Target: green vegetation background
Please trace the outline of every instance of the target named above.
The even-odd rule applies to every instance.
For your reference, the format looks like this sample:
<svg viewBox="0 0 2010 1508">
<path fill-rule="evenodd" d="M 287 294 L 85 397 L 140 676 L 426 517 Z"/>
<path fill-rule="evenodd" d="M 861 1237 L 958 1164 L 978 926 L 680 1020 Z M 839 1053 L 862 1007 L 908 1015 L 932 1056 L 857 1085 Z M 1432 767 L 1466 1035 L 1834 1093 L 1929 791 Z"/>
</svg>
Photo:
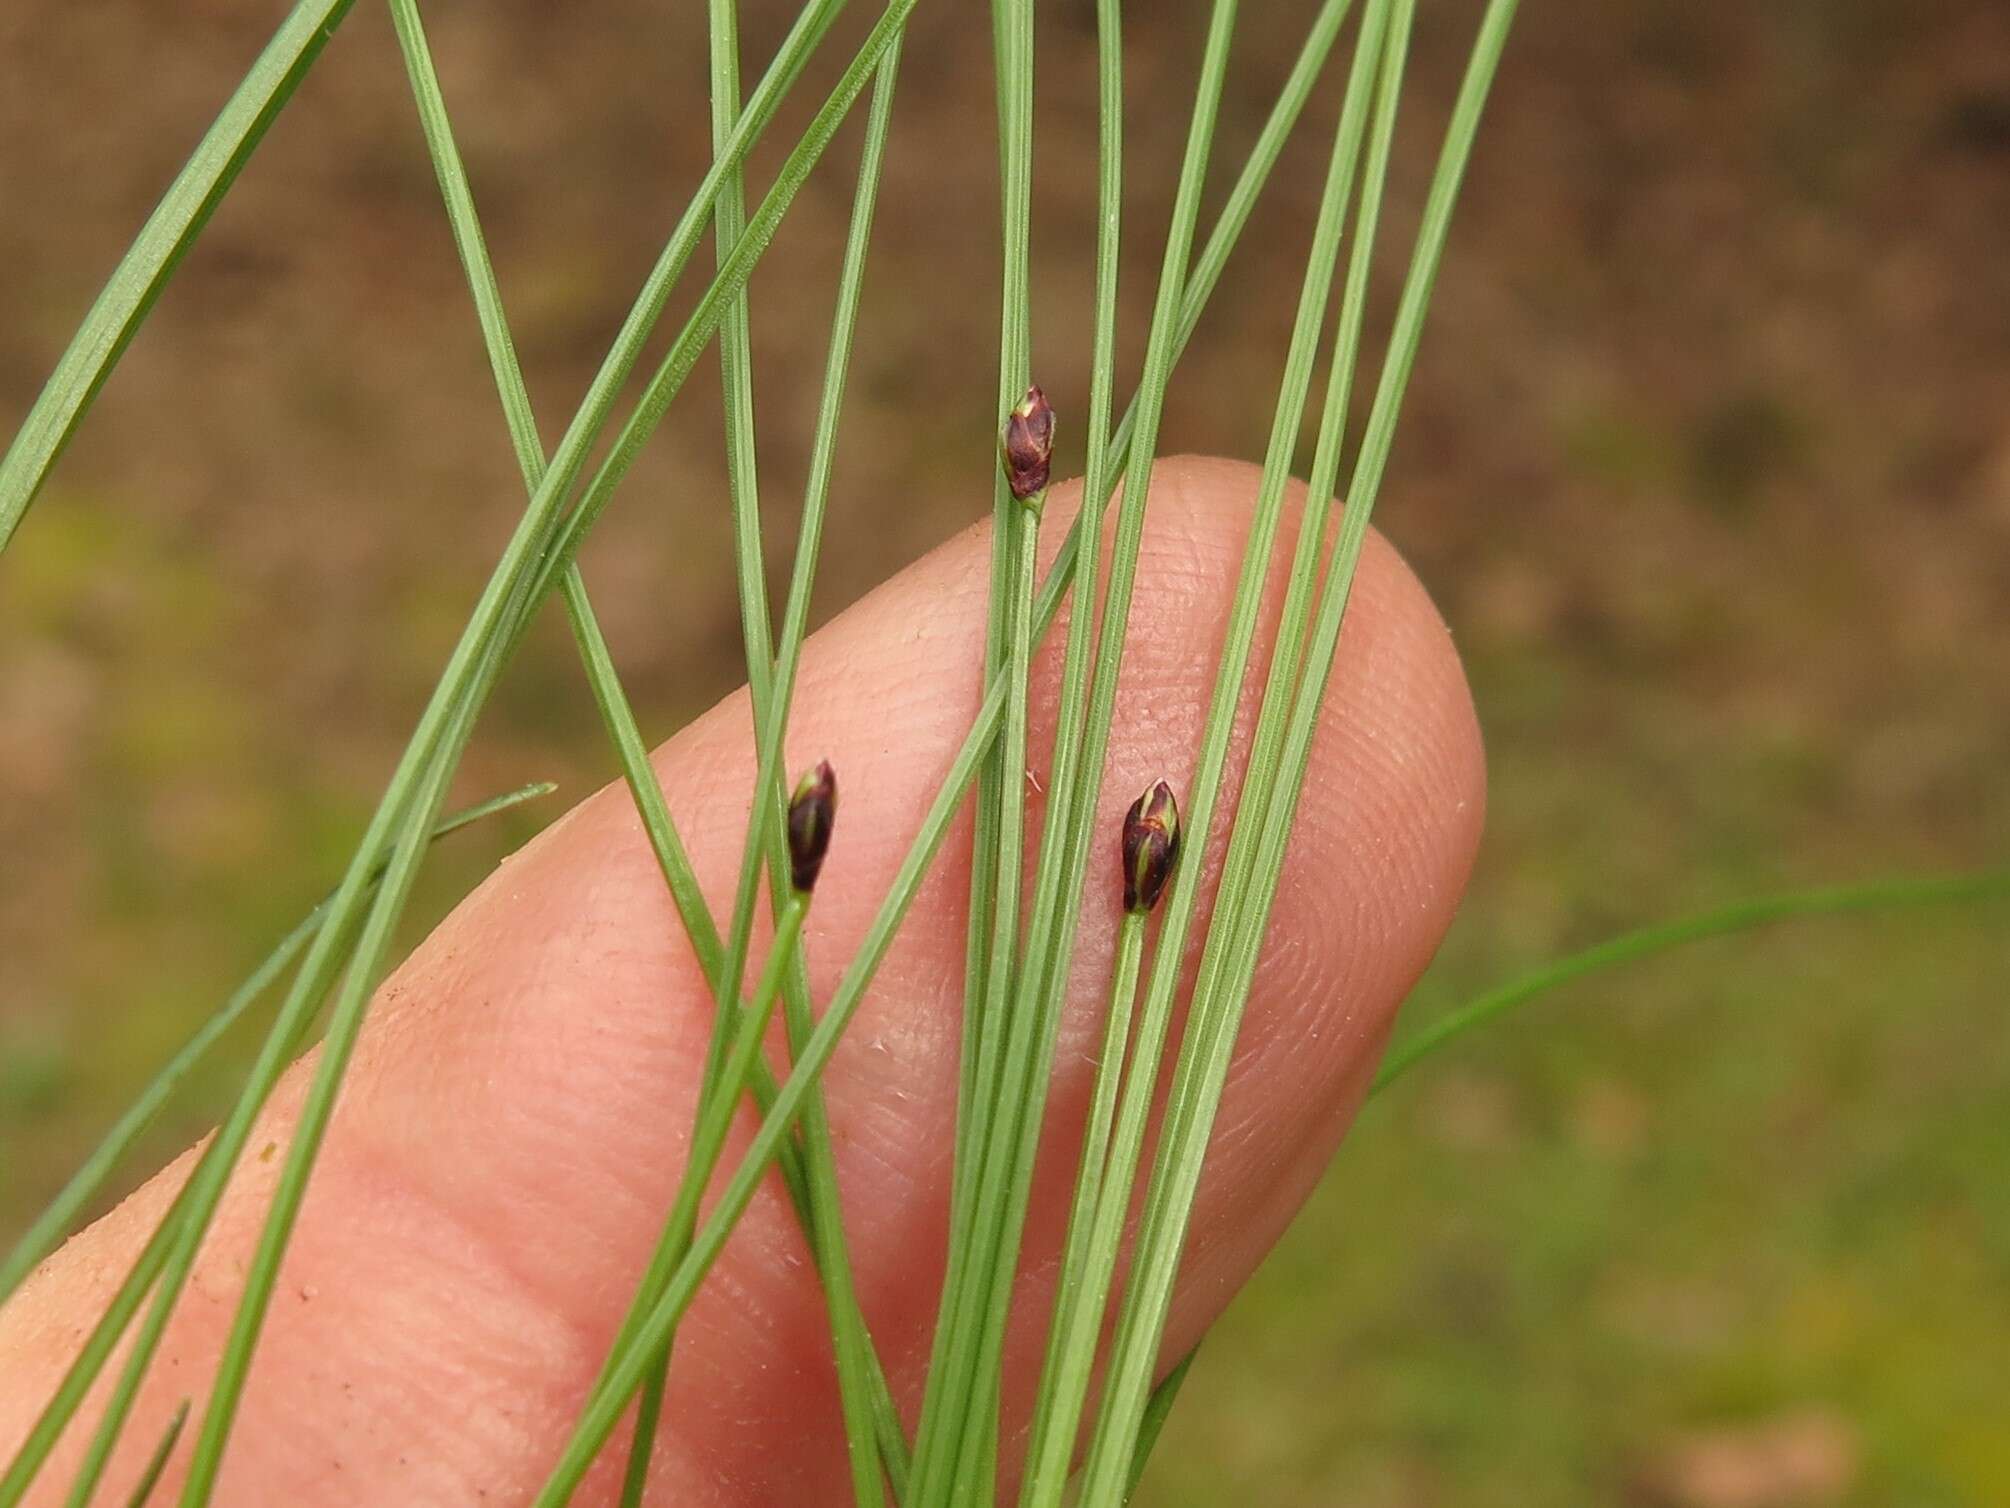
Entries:
<svg viewBox="0 0 2010 1508">
<path fill-rule="evenodd" d="M 1387 490 L 1383 523 L 1431 586 L 1464 647 L 1493 755 L 1491 826 L 1473 895 L 1409 1018 L 1611 929 L 1779 886 L 1999 861 L 2010 845 L 2010 12 L 1987 2 L 1525 5 L 1474 165 Z M 1798 926 L 1580 987 L 1435 1064 L 1368 1112 L 1310 1209 L 1211 1342 L 1143 1496 L 1155 1505 L 1978 1505 L 2010 1502 L 2010 918 L 2001 910 Z M 336 874 L 517 507 L 517 485 L 384 15 L 360 6 L 167 294 L 0 570 L 0 1227 L 17 1230 L 142 1078 Z M 704 154 L 691 8 L 599 0 L 581 25 L 539 0 L 436 9 L 436 42 L 533 384 L 547 420 L 570 408 Z M 995 239 L 987 30 L 941 4 L 922 8 L 909 53 L 820 595 L 827 614 L 987 506 Z M 21 8 L 0 21 L 0 421 L 11 432 L 107 269 L 274 19 L 272 4 Z M 713 388 L 696 381 L 606 523 L 586 565 L 638 705 L 659 737 L 730 688 L 738 659 Z M 1260 216 L 1177 384 L 1165 431 L 1183 447 L 1251 455 L 1263 434 L 1317 181 L 1319 115 Z M 753 287 L 769 523 L 789 538 L 848 188 L 835 170 L 814 180 Z M 1080 384 L 1093 216 L 1090 6 L 1063 4 L 1044 29 L 1037 255 L 1042 362 Z M 459 790 L 467 799 L 547 775 L 575 798 L 613 773 L 562 629 L 553 620 L 500 691 Z M 1156 260 L 1193 65 L 1190 7 L 1138 7 L 1130 25 L 1132 314 Z M 1391 215 L 1405 236 L 1477 7 L 1423 7 Z M 1245 6 L 1221 155 L 1247 143 L 1293 48 L 1303 6 Z M 432 919 L 549 812 L 512 818 L 441 850 L 421 909 Z M 154 1140 L 162 1155 L 200 1130 L 229 1080 L 220 1068 Z M 777 4 L 750 5 L 749 52 L 776 34 Z"/>
</svg>

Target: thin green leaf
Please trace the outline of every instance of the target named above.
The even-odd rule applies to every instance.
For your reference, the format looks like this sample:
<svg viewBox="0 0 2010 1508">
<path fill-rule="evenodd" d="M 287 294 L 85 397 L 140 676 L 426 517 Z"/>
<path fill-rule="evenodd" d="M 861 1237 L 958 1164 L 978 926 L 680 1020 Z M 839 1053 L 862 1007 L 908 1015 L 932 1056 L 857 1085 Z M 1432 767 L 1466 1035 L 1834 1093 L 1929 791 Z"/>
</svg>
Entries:
<svg viewBox="0 0 2010 1508">
<path fill-rule="evenodd" d="M 0 465 L 0 551 L 4 551 L 72 434 L 172 275 L 280 110 L 284 107 L 349 9 L 353 0 L 300 0 L 242 80 L 125 253 L 38 397 Z"/>
<path fill-rule="evenodd" d="M 1362 542 L 1386 461 L 1461 179 L 1515 7 L 1515 0 L 1492 0 L 1481 25 L 1432 184 L 1354 475 L 1320 610 L 1311 654 L 1295 700 L 1273 797 L 1265 813 L 1249 885 L 1225 912 L 1218 904 L 1213 933 L 1226 933 L 1235 954 L 1214 997 L 1196 1000 L 1174 1083 L 1098 1423 L 1085 1475 L 1084 1508 L 1120 1504 L 1130 1467 L 1195 1189 L 1282 860 Z M 1402 33 L 1410 0 L 1400 0 L 1392 39 Z"/>
<path fill-rule="evenodd" d="M 161 1439 L 127 1500 L 127 1508 L 145 1508 L 162 1475 L 183 1430 L 191 1407 L 191 1400 L 184 1398 L 175 1410 Z"/>
<path fill-rule="evenodd" d="M 295 926 L 148 1084 L 0 1265 L 0 1303 L 13 1293 L 23 1279 L 64 1236 L 199 1063 L 293 960 L 328 913 L 329 902 L 326 898 Z M 461 811 L 434 828 L 435 840 L 489 816 L 554 792 L 556 785 L 538 781 Z"/>
<path fill-rule="evenodd" d="M 2010 869 L 1977 873 L 1900 879 L 1796 891 L 1731 904 L 1672 921 L 1646 925 L 1548 963 L 1493 988 L 1452 1009 L 1389 1051 L 1370 1090 L 1371 1095 L 1384 1091 L 1421 1062 L 1472 1030 L 1542 995 L 1585 976 L 1634 963 L 1689 944 L 1807 918 L 1998 899 L 2010 894 Z"/>
<path fill-rule="evenodd" d="M 639 1327 L 633 1344 L 609 1356 L 552 1474 L 534 1502 L 534 1508 L 557 1508 L 569 1499 L 645 1377 L 656 1349 L 674 1330 L 792 1128 L 811 1087 L 818 1081 L 899 929 L 1001 723 L 1005 696 L 1002 682 L 992 688 L 952 764 L 875 917 L 816 1028 L 737 1167 L 653 1310 Z"/>
</svg>

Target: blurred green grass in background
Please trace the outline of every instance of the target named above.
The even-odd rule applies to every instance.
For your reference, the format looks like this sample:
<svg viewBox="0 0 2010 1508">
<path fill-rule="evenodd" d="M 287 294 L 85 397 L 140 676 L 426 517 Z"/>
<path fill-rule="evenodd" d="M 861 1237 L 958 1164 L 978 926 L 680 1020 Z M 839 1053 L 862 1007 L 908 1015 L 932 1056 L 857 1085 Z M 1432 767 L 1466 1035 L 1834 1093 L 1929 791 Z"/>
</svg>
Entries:
<svg viewBox="0 0 2010 1508">
<path fill-rule="evenodd" d="M 1383 524 L 1435 592 L 1465 651 L 1493 757 L 1489 837 L 1467 909 L 1405 1022 L 1607 931 L 1783 886 L 2003 861 L 2010 845 L 2010 173 L 2010 15 L 1983 1 L 1695 7 L 1662 1 L 1626 8 L 1525 7 L 1482 135 L 1390 477 Z M 2002 1337 L 2010 1332 L 2010 922 L 2000 907 L 1799 924 L 1579 985 L 1442 1058 L 1368 1111 L 1311 1207 L 1209 1344 L 1142 1496 L 1146 1504 L 1387 1505 L 1986 1505 L 2010 1501 Z M 364 9 L 344 31 L 161 304 L 0 571 L 0 1236 L 21 1226 L 140 1082 L 335 876 L 515 508 L 510 461 L 384 17 Z M 435 40 L 540 406 L 553 414 L 581 385 L 705 147 L 664 100 L 703 100 L 702 57 L 658 6 L 603 0 L 604 25 L 558 34 L 540 3 L 440 13 Z M 941 203 L 991 204 L 988 34 L 939 5 L 916 18 L 822 583 L 825 615 L 984 509 L 990 340 L 995 227 Z M 102 276 L 270 22 L 256 6 L 28 13 L 0 22 L 0 424 L 16 423 Z M 738 654 L 714 390 L 696 382 L 585 562 L 645 725 L 661 737 L 729 687 Z M 1302 151 L 1261 212 L 1172 394 L 1169 444 L 1248 455 L 1262 435 L 1318 175 Z M 431 921 L 542 820 L 613 773 L 562 630 L 549 623 L 499 692 L 457 794 L 467 800 L 547 775 L 564 795 L 441 846 L 417 912 Z M 1043 38 L 1038 329 L 1057 401 L 1078 410 L 1093 212 L 1088 8 L 1057 6 Z M 754 287 L 771 529 L 790 532 L 845 194 L 841 174 L 814 180 Z M 1158 255 L 1180 113 L 1137 109 L 1132 124 L 1131 288 Z M 1281 5 L 1242 22 L 1222 155 L 1252 135 L 1300 23 Z M 1441 119 L 1475 7 L 1446 2 L 1420 17 L 1409 121 Z M 1130 23 L 1136 96 L 1188 87 L 1192 26 L 1171 6 Z M 240 1058 L 216 1066 L 152 1140 L 163 1157 L 205 1126 Z M 1407 236 L 1432 139 L 1413 128 L 1400 143 L 1391 236 Z M 753 5 L 749 54 L 775 33 L 780 6 Z M 634 170 L 667 183 L 657 204 L 620 188 Z"/>
</svg>

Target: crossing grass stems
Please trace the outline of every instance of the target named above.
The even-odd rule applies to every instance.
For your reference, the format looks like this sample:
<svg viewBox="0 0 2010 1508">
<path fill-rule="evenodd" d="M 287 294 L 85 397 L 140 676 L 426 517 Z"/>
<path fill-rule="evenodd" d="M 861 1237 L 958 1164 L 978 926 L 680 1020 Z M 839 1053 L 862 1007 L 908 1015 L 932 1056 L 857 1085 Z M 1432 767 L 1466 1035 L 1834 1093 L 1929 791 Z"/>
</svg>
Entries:
<svg viewBox="0 0 2010 1508">
<path fill-rule="evenodd" d="M 1129 407 L 1112 425 L 1123 216 L 1123 51 L 1120 0 L 1097 0 L 1098 217 L 1082 507 L 1045 581 L 1036 572 L 1046 452 L 1036 487 L 1020 452 L 1033 372 L 1034 0 L 993 0 L 1003 237 L 987 692 L 889 891 L 821 1017 L 813 1009 L 800 941 L 810 891 L 795 840 L 818 783 L 782 788 L 783 762 L 911 0 L 889 0 L 750 216 L 743 162 L 840 19 L 844 0 L 810 0 L 743 100 L 735 0 L 708 0 L 713 157 L 583 401 L 549 458 L 544 454 L 416 0 L 388 0 L 419 115 L 529 501 L 337 891 L 283 942 L 170 1063 L 0 1266 L 1 1299 L 74 1223 L 161 1107 L 222 1033 L 291 970 L 289 987 L 233 1108 L 0 1481 L 0 1508 L 20 1502 L 148 1297 L 150 1305 L 67 1499 L 88 1502 L 110 1460 L 225 1184 L 278 1075 L 336 992 L 317 1069 L 199 1422 L 182 1508 L 210 1502 L 279 1265 L 365 1014 L 429 838 L 549 789 L 531 787 L 439 824 L 437 813 L 482 706 L 545 598 L 554 592 L 665 883 L 716 1003 L 691 1153 L 622 1327 L 537 1504 L 565 1503 L 634 1402 L 622 1502 L 642 1502 L 678 1322 L 769 1171 L 779 1167 L 825 1287 L 854 1500 L 861 1505 L 992 1505 L 1000 1490 L 1002 1336 L 1010 1318 L 1048 1077 L 1087 884 L 1110 882 L 1096 817 L 1167 389 L 1285 142 L 1315 91 L 1353 0 L 1324 0 L 1210 232 L 1199 238 L 1236 0 L 1213 0 L 1207 21 L 1143 366 Z M 1415 0 L 1363 0 L 1261 480 L 1190 789 L 1143 797 L 1168 833 L 1150 899 L 1119 924 L 1100 1058 L 1022 1477 L 1021 1508 L 1065 1502 L 1087 1418 L 1086 1459 L 1074 1502 L 1112 1508 L 1128 1499 L 1192 1358 L 1161 1383 L 1163 1320 L 1213 1119 L 1305 774 L 1358 555 L 1388 456 L 1452 211 L 1516 5 L 1488 0 L 1451 116 L 1336 529 L 1330 502 L 1359 351 Z M 756 779 L 732 909 L 721 931 L 678 836 L 577 562 L 577 551 L 715 336 L 720 352 L 735 568 L 754 716 Z M 975 805 L 964 1036 L 951 1204 L 951 1239 L 924 1399 L 912 1451 L 858 1300 L 820 1079 L 953 820 Z M 788 596 L 774 632 L 762 554 L 747 279 L 809 174 L 871 84 Z M 146 223 L 0 463 L 3 546 L 180 259 L 348 10 L 346 0 L 298 3 Z M 2010 893 L 2010 874 L 1804 892 L 1649 928 L 1531 973 L 1440 1019 L 1391 1058 L 1376 1088 L 1483 1022 L 1579 976 L 1675 946 L 1797 916 Z M 1024 773 L 1029 765 L 1028 664 L 1066 596 L 1075 593 L 1038 843 L 1028 843 Z M 1259 716 L 1240 790 L 1224 790 L 1233 712 L 1252 665 L 1255 607 L 1272 570 L 1289 572 Z M 714 275 L 593 470 L 620 395 L 709 223 Z M 1229 843 L 1186 1028 L 1168 1040 L 1179 967 L 1219 804 Z M 1337 303 L 1308 502 L 1287 564 L 1279 535 L 1283 497 L 1331 305 Z M 1116 1287 L 1154 1085 L 1173 1075 L 1127 1282 Z M 138 1471 L 129 1501 L 145 1503 L 177 1447 L 194 1400 L 185 1400 Z M 749 1149 L 714 1187 L 726 1127 L 744 1096 L 762 1117 Z M 743 994 L 764 880 L 775 923 L 752 990 Z M 779 1002 L 789 1045 L 780 1079 L 761 1056 L 762 1027 Z M 1087 1396 L 1106 1313 L 1118 1304 L 1115 1346 L 1093 1410 Z M 1106 562 L 1104 509 L 1124 483 Z"/>
</svg>

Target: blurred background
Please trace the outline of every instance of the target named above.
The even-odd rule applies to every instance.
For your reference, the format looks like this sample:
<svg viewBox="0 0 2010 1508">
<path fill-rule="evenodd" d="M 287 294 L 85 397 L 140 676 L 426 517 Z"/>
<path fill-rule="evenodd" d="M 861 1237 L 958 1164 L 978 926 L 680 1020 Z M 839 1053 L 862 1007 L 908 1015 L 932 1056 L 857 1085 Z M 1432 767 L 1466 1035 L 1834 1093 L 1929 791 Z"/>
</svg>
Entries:
<svg viewBox="0 0 2010 1508">
<path fill-rule="evenodd" d="M 1431 587 L 1463 646 L 1492 752 L 1491 825 L 1473 893 L 1406 1026 L 1527 965 L 1620 928 L 1778 887 L 2003 861 L 2010 832 L 2010 11 L 1988 0 L 1566 6 L 1525 5 L 1479 141 L 1378 518 Z M 1797 925 L 1583 984 L 1442 1058 L 1368 1111 L 1309 1210 L 1210 1343 L 1141 1498 L 1154 1505 L 1974 1505 L 2010 1502 L 2010 914 L 2002 906 Z M 0 567 L 0 1230 L 17 1233 L 147 1074 L 337 875 L 520 505 L 520 490 L 385 14 L 366 4 L 349 19 L 159 305 Z M 556 435 L 708 155 L 698 6 L 435 0 L 432 35 L 547 436 Z M 823 618 L 988 506 L 997 264 L 988 28 L 968 5 L 928 4 L 912 24 L 820 584 Z M 282 11 L 272 0 L 9 6 L 0 18 L 0 428 L 11 434 L 114 261 Z M 647 731 L 661 738 L 741 679 L 714 379 L 702 369 L 598 533 L 585 566 Z M 1341 78 L 1331 69 L 1174 386 L 1167 446 L 1259 456 Z M 806 190 L 753 284 L 765 502 L 777 562 L 792 536 L 857 145 L 853 127 Z M 1065 413 L 1083 408 L 1093 229 L 1093 6 L 1043 7 L 1035 365 Z M 457 791 L 464 800 L 548 776 L 573 800 L 614 773 L 556 613 L 499 689 Z M 1202 6 L 1131 8 L 1126 350 L 1134 373 L 1196 65 Z M 1383 320 L 1480 6 L 1422 5 L 1388 211 Z M 1245 6 L 1217 155 L 1216 197 L 1260 124 L 1313 7 Z M 436 852 L 414 936 L 561 802 L 465 834 Z M 201 1130 L 242 1061 L 242 1045 L 156 1133 L 160 1155 Z M 765 57 L 786 18 L 770 0 L 746 5 L 748 56 Z M 792 142 L 828 63 L 769 135 Z"/>
</svg>

